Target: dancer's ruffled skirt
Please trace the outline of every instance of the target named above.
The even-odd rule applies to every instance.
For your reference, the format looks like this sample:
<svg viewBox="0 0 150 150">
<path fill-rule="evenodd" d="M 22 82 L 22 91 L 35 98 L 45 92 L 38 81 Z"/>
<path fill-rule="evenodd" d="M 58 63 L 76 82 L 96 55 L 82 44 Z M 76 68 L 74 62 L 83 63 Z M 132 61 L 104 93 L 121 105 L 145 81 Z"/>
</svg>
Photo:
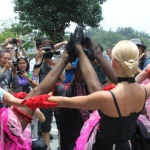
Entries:
<svg viewBox="0 0 150 150">
<path fill-rule="evenodd" d="M 4 108 L 0 109 L 0 150 L 31 150 L 32 141 L 31 138 L 31 132 L 29 124 L 23 132 L 23 130 L 21 125 L 20 122 L 17 117 L 12 111 L 10 108 Z"/>
<path fill-rule="evenodd" d="M 78 138 L 76 142 L 76 146 L 75 146 L 74 150 L 92 150 L 93 145 L 95 142 L 95 138 L 97 131 L 97 130 L 99 127 L 100 117 L 98 112 L 97 110 L 95 111 L 90 115 L 89 119 L 85 122 L 80 134 L 80 136 Z"/>
</svg>

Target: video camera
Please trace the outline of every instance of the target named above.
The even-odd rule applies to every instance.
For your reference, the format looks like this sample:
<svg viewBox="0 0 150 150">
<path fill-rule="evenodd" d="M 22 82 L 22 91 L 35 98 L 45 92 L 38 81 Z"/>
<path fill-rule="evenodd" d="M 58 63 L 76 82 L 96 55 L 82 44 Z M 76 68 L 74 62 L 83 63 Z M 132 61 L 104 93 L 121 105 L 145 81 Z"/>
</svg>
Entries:
<svg viewBox="0 0 150 150">
<path fill-rule="evenodd" d="M 40 49 L 45 50 L 45 53 L 43 54 L 43 58 L 52 58 L 54 54 L 55 55 L 60 55 L 60 51 L 55 51 L 53 52 L 51 47 L 43 47 Z"/>
</svg>

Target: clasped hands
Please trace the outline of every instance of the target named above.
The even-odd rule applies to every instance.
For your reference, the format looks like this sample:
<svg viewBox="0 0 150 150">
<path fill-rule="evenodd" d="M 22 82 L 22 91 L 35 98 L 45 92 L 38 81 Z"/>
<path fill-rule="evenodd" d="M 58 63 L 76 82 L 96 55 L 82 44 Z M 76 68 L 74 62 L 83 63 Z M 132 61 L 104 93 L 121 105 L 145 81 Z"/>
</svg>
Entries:
<svg viewBox="0 0 150 150">
<path fill-rule="evenodd" d="M 51 93 L 49 94 L 45 94 L 29 98 L 22 101 L 21 104 L 24 104 L 31 109 L 34 110 L 37 108 L 54 108 L 58 106 L 58 103 L 50 101 L 48 101 L 48 98 L 50 98 L 52 94 Z"/>
</svg>

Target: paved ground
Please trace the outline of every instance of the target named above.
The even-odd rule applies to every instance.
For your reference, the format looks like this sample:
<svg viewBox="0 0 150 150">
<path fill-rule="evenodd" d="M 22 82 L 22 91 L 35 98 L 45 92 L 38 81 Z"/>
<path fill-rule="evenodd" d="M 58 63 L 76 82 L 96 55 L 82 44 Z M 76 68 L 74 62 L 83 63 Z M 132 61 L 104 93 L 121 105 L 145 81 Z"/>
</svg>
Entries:
<svg viewBox="0 0 150 150">
<path fill-rule="evenodd" d="M 58 133 L 56 125 L 55 119 L 53 116 L 52 128 L 51 132 L 53 135 L 53 140 L 50 141 L 50 144 L 51 150 L 58 150 L 58 134 L 57 136 Z"/>
</svg>

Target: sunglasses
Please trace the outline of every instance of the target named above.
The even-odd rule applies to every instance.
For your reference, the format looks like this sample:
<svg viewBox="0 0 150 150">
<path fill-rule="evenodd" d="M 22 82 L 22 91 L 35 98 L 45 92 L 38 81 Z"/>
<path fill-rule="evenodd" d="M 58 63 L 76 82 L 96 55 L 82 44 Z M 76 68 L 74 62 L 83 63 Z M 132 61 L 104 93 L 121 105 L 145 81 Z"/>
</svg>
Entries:
<svg viewBox="0 0 150 150">
<path fill-rule="evenodd" d="M 24 56 L 18 56 L 17 59 L 23 59 L 27 57 Z"/>
</svg>

